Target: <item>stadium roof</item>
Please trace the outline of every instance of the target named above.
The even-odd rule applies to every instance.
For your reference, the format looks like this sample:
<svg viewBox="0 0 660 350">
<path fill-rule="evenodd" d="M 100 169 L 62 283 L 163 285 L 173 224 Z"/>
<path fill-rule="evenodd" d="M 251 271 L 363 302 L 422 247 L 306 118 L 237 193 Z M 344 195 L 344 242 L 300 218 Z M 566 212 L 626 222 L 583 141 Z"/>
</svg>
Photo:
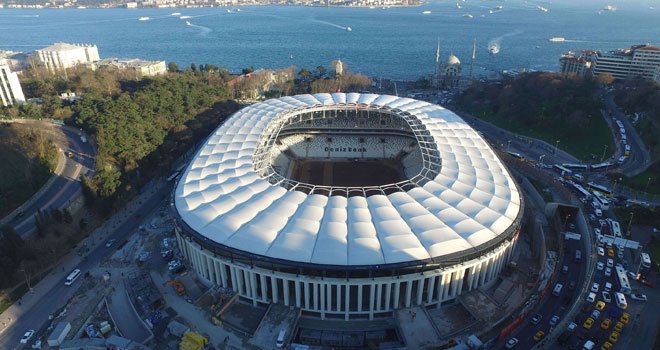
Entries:
<svg viewBox="0 0 660 350">
<path fill-rule="evenodd" d="M 461 118 L 440 106 L 408 98 L 375 94 L 331 94 L 301 95 L 270 100 L 247 107 L 234 114 L 210 136 L 186 170 L 176 188 L 175 197 L 176 209 L 186 225 L 208 239 L 231 249 L 274 259 L 325 265 L 383 265 L 430 259 L 466 251 L 472 252 L 509 231 L 521 211 L 521 201 L 518 189 L 503 165 L 483 139 Z M 366 197 L 313 194 L 286 189 L 263 178 L 255 171 L 253 160 L 264 134 L 272 132 L 274 121 L 292 111 L 320 105 L 331 106 L 340 104 L 376 106 L 410 115 L 420 121 L 434 139 L 441 158 L 441 169 L 435 177 L 421 185 L 388 194 L 379 194 Z"/>
</svg>

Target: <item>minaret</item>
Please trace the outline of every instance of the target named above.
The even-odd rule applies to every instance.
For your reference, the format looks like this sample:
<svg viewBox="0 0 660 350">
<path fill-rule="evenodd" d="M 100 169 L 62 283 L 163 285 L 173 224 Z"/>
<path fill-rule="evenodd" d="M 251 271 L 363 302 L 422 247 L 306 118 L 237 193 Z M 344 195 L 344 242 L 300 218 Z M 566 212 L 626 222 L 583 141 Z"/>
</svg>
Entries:
<svg viewBox="0 0 660 350">
<path fill-rule="evenodd" d="M 477 38 L 473 39 L 473 47 L 471 61 L 470 70 L 470 74 L 469 74 L 471 81 L 473 77 L 473 66 L 475 61 L 476 55 L 476 39 Z"/>
<path fill-rule="evenodd" d="M 439 36 L 437 39 L 436 59 L 435 77 L 437 81 L 438 86 L 440 86 L 440 77 L 441 73 L 440 60 L 440 45 Z"/>
</svg>

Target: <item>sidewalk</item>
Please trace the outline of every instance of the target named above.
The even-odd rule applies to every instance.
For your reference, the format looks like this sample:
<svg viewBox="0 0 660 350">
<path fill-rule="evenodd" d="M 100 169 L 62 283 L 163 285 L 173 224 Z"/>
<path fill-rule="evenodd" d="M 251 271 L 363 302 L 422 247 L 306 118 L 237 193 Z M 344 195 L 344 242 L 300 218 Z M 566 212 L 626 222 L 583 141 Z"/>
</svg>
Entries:
<svg viewBox="0 0 660 350">
<path fill-rule="evenodd" d="M 50 274 L 42 279 L 37 285 L 33 286 L 31 293 L 26 293 L 21 300 L 21 305 L 15 303 L 6 310 L 0 316 L 0 334 L 10 327 L 14 321 L 23 315 L 30 312 L 30 309 L 59 283 L 61 283 L 70 272 L 83 261 L 83 257 L 77 255 L 73 249 L 66 257 L 62 259 Z M 132 213 L 145 201 L 149 198 L 167 183 L 158 182 L 151 190 L 140 195 L 124 207 L 121 211 L 114 215 L 93 232 L 90 236 L 79 243 L 79 245 L 86 244 L 90 248 L 89 251 L 93 251 L 97 246 L 105 244 L 105 239 L 120 225 L 130 219 Z"/>
</svg>

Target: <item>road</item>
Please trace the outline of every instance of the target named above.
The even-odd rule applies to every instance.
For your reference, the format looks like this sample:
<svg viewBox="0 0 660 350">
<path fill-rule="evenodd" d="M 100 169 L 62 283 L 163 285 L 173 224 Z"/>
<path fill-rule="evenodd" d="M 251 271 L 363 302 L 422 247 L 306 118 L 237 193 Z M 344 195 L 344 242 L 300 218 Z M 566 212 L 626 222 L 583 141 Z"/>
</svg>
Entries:
<svg viewBox="0 0 660 350">
<path fill-rule="evenodd" d="M 620 110 L 614 101 L 614 96 L 613 92 L 607 92 L 604 97 L 603 100 L 607 108 L 612 114 L 612 116 L 622 122 L 626 131 L 627 143 L 631 148 L 631 154 L 620 167 L 627 176 L 633 176 L 645 170 L 650 164 L 651 160 L 649 152 L 635 128 L 626 116 Z M 615 132 L 617 145 L 617 149 L 621 149 L 621 141 L 619 136 L 618 127 L 612 119 L 608 117 L 608 124 Z"/>
<path fill-rule="evenodd" d="M 49 290 L 43 293 L 44 297 L 37 301 L 33 306 L 14 321 L 0 336 L 0 349 L 11 349 L 15 348 L 24 332 L 29 329 L 38 330 L 45 326 L 49 316 L 64 305 L 68 299 L 73 296 L 77 282 L 71 287 L 65 286 L 62 278 L 62 283 L 57 283 Z M 167 202 L 168 195 L 172 190 L 172 186 L 169 182 L 152 195 L 142 199 L 139 207 L 131 213 L 131 217 L 118 226 L 108 235 L 107 239 L 113 238 L 120 242 L 126 239 L 135 232 L 142 223 L 140 218 L 145 218 L 158 209 L 162 204 Z M 66 266 L 66 273 L 76 268 L 80 268 L 83 274 L 93 268 L 98 266 L 101 261 L 110 251 L 103 243 L 94 248 L 77 266 Z M 40 288 L 39 284 L 34 288 Z"/>
<path fill-rule="evenodd" d="M 20 235 L 24 238 L 36 230 L 35 217 L 35 213 L 40 209 L 46 211 L 55 208 L 62 208 L 66 206 L 80 194 L 82 193 L 82 189 L 79 179 L 80 175 L 85 174 L 89 171 L 93 171 L 95 167 L 95 148 L 88 142 L 82 142 L 78 130 L 67 127 L 62 127 L 61 130 L 66 135 L 67 143 L 62 152 L 72 152 L 73 158 L 66 157 L 66 161 L 65 167 L 61 175 L 57 176 L 49 187 L 41 194 L 39 198 L 22 210 L 24 214 L 19 216 L 17 215 L 9 224 L 13 226 Z"/>
</svg>

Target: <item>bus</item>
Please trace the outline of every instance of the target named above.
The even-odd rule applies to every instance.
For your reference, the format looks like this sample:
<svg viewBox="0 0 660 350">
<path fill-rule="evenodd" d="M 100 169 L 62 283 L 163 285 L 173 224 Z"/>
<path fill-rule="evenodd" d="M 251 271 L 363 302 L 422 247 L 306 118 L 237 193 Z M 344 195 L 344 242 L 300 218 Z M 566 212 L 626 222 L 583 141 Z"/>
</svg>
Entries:
<svg viewBox="0 0 660 350">
<path fill-rule="evenodd" d="M 644 268 L 650 268 L 651 266 L 651 259 L 649 254 L 647 253 L 641 253 L 640 258 L 641 256 L 641 266 Z"/>
<path fill-rule="evenodd" d="M 557 171 L 558 170 L 561 175 L 565 177 L 569 177 L 572 175 L 572 171 L 558 164 L 555 164 L 554 167 Z"/>
<path fill-rule="evenodd" d="M 80 269 L 74 269 L 66 278 L 65 285 L 69 286 L 73 284 L 78 277 L 79 277 L 81 273 Z"/>
<path fill-rule="evenodd" d="M 622 122 L 618 120 L 616 120 L 616 123 L 619 128 L 620 129 L 624 128 L 624 126 Z"/>
<path fill-rule="evenodd" d="M 619 222 L 614 220 L 608 219 L 609 220 L 610 228 L 611 226 L 612 235 L 619 238 L 622 238 L 621 227 L 620 229 L 620 224 Z"/>
<path fill-rule="evenodd" d="M 624 294 L 629 294 L 631 293 L 631 289 L 628 278 L 626 274 L 626 271 L 622 266 L 618 265 L 615 268 L 617 279 L 620 289 L 619 291 Z"/>
<path fill-rule="evenodd" d="M 521 154 L 514 152 L 506 152 L 510 155 L 515 158 L 519 160 L 524 160 L 524 158 Z"/>
<path fill-rule="evenodd" d="M 579 194 L 581 194 L 584 198 L 588 200 L 592 198 L 592 194 L 579 184 L 573 183 L 572 186 L 578 193 Z"/>
<path fill-rule="evenodd" d="M 171 173 L 167 179 L 167 182 L 170 182 L 176 178 L 180 173 L 179 171 L 173 171 L 175 172 Z"/>
<path fill-rule="evenodd" d="M 588 170 L 588 165 L 578 164 L 565 163 L 561 165 L 565 168 L 572 169 Z"/>
<path fill-rule="evenodd" d="M 607 187 L 597 184 L 593 182 L 588 182 L 587 185 L 589 189 L 598 191 L 609 197 L 610 197 L 613 195 L 612 191 L 607 188 Z"/>
<path fill-rule="evenodd" d="M 605 169 L 611 166 L 612 164 L 609 162 L 604 162 L 602 163 L 591 165 L 591 170 L 596 171 Z"/>
<path fill-rule="evenodd" d="M 607 199 L 605 195 L 604 195 L 598 191 L 593 191 L 593 195 L 595 200 L 597 201 L 599 205 L 602 210 L 608 210 L 609 208 L 609 202 Z"/>
<path fill-rule="evenodd" d="M 621 293 L 617 292 L 615 294 L 614 292 L 616 302 L 618 307 L 621 309 L 625 309 L 627 308 L 627 304 L 625 295 Z"/>
</svg>

